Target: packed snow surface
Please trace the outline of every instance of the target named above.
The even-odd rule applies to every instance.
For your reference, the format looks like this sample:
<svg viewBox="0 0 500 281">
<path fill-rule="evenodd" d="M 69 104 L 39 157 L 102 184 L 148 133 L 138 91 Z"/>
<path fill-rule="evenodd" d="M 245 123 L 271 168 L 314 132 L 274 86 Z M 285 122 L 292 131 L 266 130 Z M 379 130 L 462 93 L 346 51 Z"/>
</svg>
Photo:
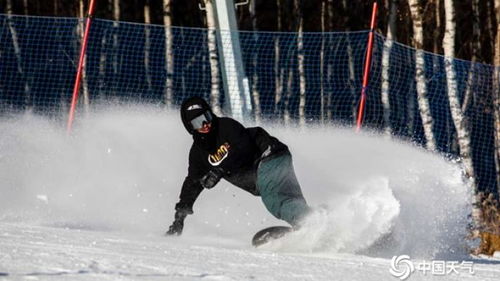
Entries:
<svg viewBox="0 0 500 281">
<path fill-rule="evenodd" d="M 163 234 L 173 220 L 174 209 L 187 169 L 187 156 L 192 140 L 181 124 L 178 112 L 170 112 L 157 108 L 136 105 L 91 112 L 78 116 L 73 132 L 68 136 L 62 122 L 27 114 L 1 117 L 0 125 L 0 279 L 132 280 L 400 280 L 389 273 L 392 256 L 409 255 L 415 264 L 425 261 L 474 262 L 474 273 L 461 271 L 439 276 L 415 270 L 408 280 L 500 280 L 500 265 L 498 260 L 472 258 L 468 255 L 467 228 L 471 211 L 471 187 L 463 178 L 460 165 L 407 142 L 368 132 L 356 133 L 351 129 L 329 126 L 303 128 L 273 124 L 262 124 L 266 129 L 288 145 L 292 153 L 296 173 L 307 201 L 315 210 L 302 229 L 268 245 L 255 249 L 249 244 L 253 234 L 264 227 L 285 224 L 269 214 L 259 199 L 223 181 L 213 189 L 202 192 L 194 207 L 194 214 L 186 219 L 184 233 L 179 237 L 164 237 Z"/>
</svg>

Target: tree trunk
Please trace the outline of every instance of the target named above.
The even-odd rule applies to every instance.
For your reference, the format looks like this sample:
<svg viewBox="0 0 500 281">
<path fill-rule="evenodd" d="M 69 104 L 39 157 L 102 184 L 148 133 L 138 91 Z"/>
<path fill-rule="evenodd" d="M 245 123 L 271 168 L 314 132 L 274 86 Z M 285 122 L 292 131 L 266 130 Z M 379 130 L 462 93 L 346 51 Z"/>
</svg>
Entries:
<svg viewBox="0 0 500 281">
<path fill-rule="evenodd" d="M 284 122 L 287 127 L 291 122 L 291 118 L 289 108 L 290 104 L 290 100 L 293 92 L 293 84 L 294 74 L 293 67 L 289 66 L 288 71 L 287 88 L 284 109 Z"/>
<path fill-rule="evenodd" d="M 261 120 L 261 107 L 260 102 L 259 83 L 258 58 L 259 56 L 257 47 L 252 50 L 252 63 L 253 67 L 252 82 L 252 97 L 254 105 L 254 115 L 255 121 L 258 125 Z M 257 43 L 259 39 L 257 31 L 258 30 L 257 23 L 256 5 L 256 1 L 251 1 L 249 6 L 249 10 L 252 23 L 253 35 L 254 42 Z"/>
<path fill-rule="evenodd" d="M 29 5 L 28 4 L 28 0 L 23 0 L 23 7 L 24 15 L 29 15 L 29 11 L 28 9 Z M 9 0 L 7 1 L 11 1 L 13 0 Z"/>
<path fill-rule="evenodd" d="M 433 51 L 435 54 L 439 54 L 442 47 L 442 45 L 440 41 L 441 36 L 441 32 L 440 32 L 442 24 L 441 15 L 441 0 L 434 0 L 435 2 L 435 15 L 436 25 L 433 32 Z M 433 56 L 437 59 L 439 57 L 437 56 Z"/>
<path fill-rule="evenodd" d="M 274 63 L 275 83 L 275 94 L 274 113 L 279 115 L 280 111 L 279 106 L 282 99 L 285 70 L 280 64 L 281 60 L 280 58 L 281 54 L 280 50 L 281 46 L 280 34 L 276 34 L 275 37 L 274 43 L 275 59 Z M 280 32 L 282 31 L 282 0 L 277 0 L 277 31 Z"/>
<path fill-rule="evenodd" d="M 112 44 L 113 53 L 112 60 L 113 80 L 115 80 L 115 83 L 118 82 L 119 74 L 119 58 L 120 54 L 119 49 L 119 39 L 118 34 L 120 23 L 119 25 L 120 17 L 120 0 L 109 0 L 113 16 L 114 23 L 113 24 L 113 28 L 114 28 Z M 120 93 L 116 92 L 112 95 L 116 98 Z M 115 91 L 116 91 L 117 87 L 113 87 Z"/>
<path fill-rule="evenodd" d="M 333 28 L 333 0 L 322 0 L 321 15 L 321 26 L 322 36 L 321 40 L 320 63 L 320 101 L 320 119 L 321 123 L 326 124 L 327 120 L 331 120 L 331 113 L 328 109 L 331 105 L 331 93 L 330 88 L 328 85 L 331 80 L 332 70 L 332 65 L 325 61 L 326 58 L 325 53 L 332 48 L 330 41 L 330 36 L 328 32 L 331 32 Z"/>
<path fill-rule="evenodd" d="M 413 95 L 408 98 L 407 105 L 407 114 L 408 122 L 407 135 L 410 136 L 414 136 L 415 134 L 415 127 L 416 123 L 415 119 L 416 115 L 416 99 Z M 410 83 L 408 91 L 410 93 L 414 91 L 414 84 Z"/>
<path fill-rule="evenodd" d="M 6 5 L 6 10 L 8 19 L 7 22 L 9 30 L 11 34 L 13 47 L 14 47 L 14 53 L 16 57 L 16 61 L 17 71 L 24 81 L 24 92 L 23 101 L 24 109 L 28 112 L 32 111 L 33 107 L 31 95 L 31 88 L 26 73 L 24 72 L 22 59 L 22 53 L 18 35 L 15 25 L 13 17 L 13 9 L 12 0 L 7 0 Z"/>
<path fill-rule="evenodd" d="M 89 94 L 87 77 L 86 70 L 86 66 L 87 56 L 84 55 L 84 62 L 82 68 L 81 84 L 83 93 L 82 92 L 84 111 L 86 113 L 90 112 L 89 111 L 90 99 Z M 80 46 L 82 46 L 83 42 L 85 27 L 85 19 L 86 17 L 84 0 L 80 0 L 79 3 L 79 12 L 80 22 L 78 30 L 81 39 L 81 43 Z"/>
<path fill-rule="evenodd" d="M 381 99 L 383 107 L 383 114 L 384 126 L 386 134 L 391 135 L 392 133 L 391 125 L 390 120 L 390 100 L 389 96 L 390 90 L 390 78 L 389 74 L 390 68 L 390 56 L 394 40 L 396 40 L 396 28 L 397 10 L 398 0 L 386 0 L 387 9 L 389 12 L 389 18 L 386 39 L 384 43 L 384 47 L 382 57 L 382 76 L 381 95 Z"/>
<path fill-rule="evenodd" d="M 108 56 L 108 52 L 111 51 L 108 45 L 110 40 L 107 34 L 103 34 L 100 39 L 100 44 L 99 65 L 99 71 L 98 69 L 99 74 L 98 95 L 98 99 L 102 101 L 108 97 L 110 91 L 108 85 L 114 83 L 112 82 L 110 83 L 109 79 L 114 77 L 107 75 L 106 72 L 107 66 L 109 61 Z M 112 8 L 110 1 L 108 2 L 108 8 L 110 12 Z"/>
<path fill-rule="evenodd" d="M 480 23 L 479 4 L 479 0 L 472 0 L 472 48 L 471 65 L 468 72 L 468 77 L 466 85 L 464 101 L 462 107 L 462 112 L 466 111 L 470 104 L 472 99 L 472 93 L 474 86 L 475 80 L 474 82 L 476 64 L 479 60 L 479 56 L 481 48 L 480 35 Z"/>
<path fill-rule="evenodd" d="M 332 109 L 331 111 L 333 99 L 332 96 L 333 95 L 332 91 L 331 84 L 333 73 L 333 65 L 330 61 L 330 63 L 327 63 L 327 70 L 326 75 L 328 83 L 328 95 L 326 101 L 326 106 L 327 108 L 326 113 L 326 117 L 329 123 L 332 119 Z M 328 16 L 328 31 L 331 32 L 333 31 L 333 22 L 334 16 L 333 1 L 335 0 L 328 0 L 327 6 Z M 329 50 L 331 54 L 335 52 L 333 52 L 333 47 L 331 43 L 331 38 L 329 34 L 327 42 L 329 46 Z"/>
<path fill-rule="evenodd" d="M 173 102 L 173 84 L 174 66 L 173 43 L 172 20 L 172 0 L 163 0 L 164 15 L 163 19 L 165 28 L 165 46 L 166 68 L 166 74 L 164 100 L 167 107 L 171 107 Z"/>
<path fill-rule="evenodd" d="M 455 71 L 453 62 L 455 47 L 455 38 L 456 28 L 454 2 L 453 0 L 444 0 L 445 16 L 445 35 L 443 41 L 443 46 L 445 57 L 445 67 L 447 82 L 449 104 L 452 118 L 457 134 L 457 140 L 460 152 L 460 156 L 463 162 L 466 177 L 468 177 L 474 190 L 474 195 L 472 199 L 472 218 L 475 226 L 480 228 L 484 226 L 483 214 L 479 205 L 482 199 L 478 191 L 477 181 L 475 179 L 475 173 L 472 159 L 472 155 L 470 135 L 458 95 L 458 90 Z"/>
<path fill-rule="evenodd" d="M 219 115 L 222 114 L 222 109 L 220 103 L 220 94 L 219 85 L 220 81 L 218 55 L 217 51 L 216 30 L 214 9 L 213 5 L 212 0 L 204 0 L 205 6 L 207 27 L 208 31 L 207 37 L 208 43 L 208 48 L 210 65 L 211 81 L 211 85 L 210 102 L 214 113 Z"/>
<path fill-rule="evenodd" d="M 109 0 L 112 1 L 112 6 L 113 20 L 115 21 L 119 21 L 120 19 L 120 14 L 121 16 L 120 9 L 120 0 Z"/>
<path fill-rule="evenodd" d="M 427 95 L 427 87 L 425 75 L 425 64 L 423 48 L 423 19 L 420 5 L 418 0 L 408 0 L 413 23 L 413 30 L 415 53 L 416 68 L 415 73 L 415 79 L 416 81 L 419 110 L 426 139 L 426 145 L 428 149 L 432 151 L 436 150 L 436 144 L 433 129 L 433 118 L 430 111 L 429 101 Z"/>
<path fill-rule="evenodd" d="M 356 89 L 355 84 L 356 78 L 354 58 L 353 50 L 351 40 L 349 34 L 347 34 L 347 52 L 348 56 L 349 74 L 349 86 L 352 100 L 351 105 L 352 112 L 351 113 L 351 117 L 354 122 L 357 119 L 358 109 L 359 94 Z M 342 0 L 342 5 L 344 13 L 344 25 L 347 27 L 348 25 L 348 18 L 349 16 L 348 11 L 350 11 L 349 5 L 350 1 L 346 0 Z M 351 29 L 347 28 L 347 29 L 348 32 Z"/>
<path fill-rule="evenodd" d="M 305 57 L 303 37 L 303 25 L 302 0 L 294 0 L 295 14 L 297 18 L 297 27 L 298 31 L 297 40 L 297 57 L 298 63 L 299 85 L 299 109 L 298 107 L 299 115 L 299 124 L 301 127 L 305 126 L 306 120 L 305 112 L 306 100 L 306 88 L 305 65 Z"/>
<path fill-rule="evenodd" d="M 456 33 L 455 13 L 453 0 L 445 0 L 444 3 L 446 24 L 445 22 L 445 35 L 443 41 L 443 47 L 445 55 L 445 65 L 449 102 L 451 114 L 455 128 L 457 132 L 458 143 L 462 160 L 464 165 L 466 175 L 470 180 L 477 194 L 477 188 L 475 180 L 475 176 L 472 159 L 472 155 L 469 131 L 467 127 L 466 120 L 461 108 L 458 94 L 456 74 L 453 63 L 455 46 L 455 31 Z"/>
<path fill-rule="evenodd" d="M 144 0 L 144 7 L 143 11 L 144 15 L 144 24 L 145 22 L 144 31 L 145 40 L 144 53 L 144 68 L 146 79 L 146 85 L 147 89 L 146 91 L 148 95 L 152 93 L 152 80 L 150 66 L 151 39 L 151 32 L 150 27 L 151 21 L 151 17 L 150 0 Z"/>
<path fill-rule="evenodd" d="M 481 30 L 480 21 L 481 23 L 480 14 L 480 0 L 472 0 L 472 36 L 473 34 L 472 41 L 472 59 L 470 59 L 474 62 L 478 62 L 482 59 L 480 57 L 482 48 L 481 41 Z"/>
<path fill-rule="evenodd" d="M 497 7 L 500 3 L 496 3 L 499 1 L 497 0 L 492 0 L 490 1 L 486 1 L 487 18 L 486 23 L 486 28 L 488 31 L 488 39 L 487 41 L 492 51 L 491 58 L 491 62 L 492 60 L 494 65 L 494 63 L 496 51 L 495 50 L 495 42 L 497 34 L 497 25 L 500 24 L 497 19 L 497 15 L 500 11 L 499 12 L 500 7 Z M 484 32 L 481 33 L 484 34 Z"/>
<path fill-rule="evenodd" d="M 494 71 L 493 88 L 494 116 L 495 138 L 495 153 L 497 174 L 497 192 L 500 192 L 500 0 L 495 0 L 495 6 L 497 27 L 495 44 L 494 51 L 494 63 L 495 67 Z"/>
<path fill-rule="evenodd" d="M 325 64 L 324 60 L 325 58 L 325 40 L 326 8 L 326 0 L 321 0 L 321 36 L 320 59 L 320 69 L 319 73 L 320 83 L 320 121 L 323 125 L 325 121 L 325 91 L 324 82 Z"/>
</svg>

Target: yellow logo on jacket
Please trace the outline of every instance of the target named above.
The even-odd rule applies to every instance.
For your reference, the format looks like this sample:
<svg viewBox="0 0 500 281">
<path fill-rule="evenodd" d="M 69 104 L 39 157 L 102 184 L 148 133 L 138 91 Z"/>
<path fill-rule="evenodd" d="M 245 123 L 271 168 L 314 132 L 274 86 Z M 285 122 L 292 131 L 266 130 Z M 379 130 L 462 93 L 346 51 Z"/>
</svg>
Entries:
<svg viewBox="0 0 500 281">
<path fill-rule="evenodd" d="M 209 154 L 208 158 L 208 162 L 213 166 L 217 166 L 227 157 L 229 153 L 230 145 L 226 142 L 220 146 L 214 154 Z"/>
</svg>

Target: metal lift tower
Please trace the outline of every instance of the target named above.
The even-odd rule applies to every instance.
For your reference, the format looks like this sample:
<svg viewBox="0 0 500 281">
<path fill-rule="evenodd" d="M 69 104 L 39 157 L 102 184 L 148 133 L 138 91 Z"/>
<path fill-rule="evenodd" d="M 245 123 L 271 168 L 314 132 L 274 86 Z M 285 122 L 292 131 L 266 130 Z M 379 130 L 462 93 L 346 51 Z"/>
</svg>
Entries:
<svg viewBox="0 0 500 281">
<path fill-rule="evenodd" d="M 225 93 L 227 101 L 225 110 L 232 113 L 232 117 L 240 120 L 251 118 L 252 106 L 248 80 L 245 74 L 242 57 L 238 29 L 235 12 L 236 6 L 247 5 L 249 0 L 235 4 L 233 0 L 214 0 L 217 25 L 217 30 L 218 50 Z"/>
</svg>

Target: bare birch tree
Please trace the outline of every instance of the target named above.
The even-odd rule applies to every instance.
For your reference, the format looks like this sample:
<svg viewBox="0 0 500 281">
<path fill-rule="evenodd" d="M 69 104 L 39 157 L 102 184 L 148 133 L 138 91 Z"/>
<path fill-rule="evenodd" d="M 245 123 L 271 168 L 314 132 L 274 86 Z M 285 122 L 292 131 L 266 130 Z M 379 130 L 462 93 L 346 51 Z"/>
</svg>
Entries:
<svg viewBox="0 0 500 281">
<path fill-rule="evenodd" d="M 472 46 L 471 50 L 472 52 L 471 61 L 471 65 L 468 72 L 468 77 L 466 85 L 464 101 L 462 107 L 463 113 L 467 109 L 471 102 L 474 85 L 476 63 L 478 62 L 480 50 L 481 50 L 480 31 L 481 31 L 480 26 L 479 0 L 472 0 Z"/>
<path fill-rule="evenodd" d="M 500 0 L 495 0 L 495 14 L 497 25 L 495 45 L 494 52 L 494 63 L 495 67 L 494 71 L 493 88 L 492 86 L 493 92 L 494 118 L 495 142 L 495 149 L 497 184 L 497 191 L 500 191 Z"/>
<path fill-rule="evenodd" d="M 306 120 L 305 112 L 306 100 L 306 88 L 305 65 L 305 57 L 303 35 L 303 25 L 302 0 L 294 0 L 294 4 L 295 12 L 298 21 L 297 26 L 298 31 L 297 38 L 297 57 L 298 63 L 299 85 L 299 124 L 301 127 L 305 126 Z"/>
<path fill-rule="evenodd" d="M 287 87 L 286 96 L 284 102 L 284 121 L 285 125 L 289 125 L 291 122 L 290 109 L 289 109 L 291 97 L 293 92 L 294 68 L 291 66 L 288 67 Z"/>
<path fill-rule="evenodd" d="M 166 66 L 166 70 L 165 91 L 164 96 L 167 107 L 171 106 L 173 102 L 173 83 L 174 67 L 173 44 L 172 19 L 172 0 L 163 0 L 163 16 L 165 32 L 165 48 Z"/>
<path fill-rule="evenodd" d="M 119 24 L 121 12 L 120 14 L 120 0 L 110 0 L 109 4 L 111 8 L 112 13 L 112 17 L 114 21 L 113 26 L 114 30 L 112 40 L 112 44 L 113 54 L 111 63 L 113 72 L 113 77 L 116 81 L 119 71 L 119 42 L 118 33 L 120 24 Z M 115 96 L 120 93 L 114 93 Z"/>
<path fill-rule="evenodd" d="M 325 84 L 324 86 L 325 81 L 324 77 L 325 69 L 325 46 L 326 42 L 325 38 L 326 24 L 326 17 L 327 13 L 326 0 L 321 0 L 321 36 L 320 59 L 320 68 L 319 72 L 320 80 L 320 121 L 323 125 L 325 121 Z"/>
<path fill-rule="evenodd" d="M 351 114 L 352 120 L 356 120 L 358 112 L 358 108 L 359 94 L 356 89 L 355 84 L 356 79 L 355 66 L 355 57 L 350 36 L 348 33 L 346 38 L 347 42 L 347 50 L 349 70 L 349 86 L 352 99 L 351 107 L 352 111 Z M 342 0 L 343 11 L 349 11 L 350 7 L 349 6 L 350 1 L 346 0 Z M 344 17 L 346 18 L 345 22 L 347 28 L 347 19 L 349 15 L 345 14 Z"/>
<path fill-rule="evenodd" d="M 280 52 L 281 47 L 281 43 L 280 34 L 276 34 L 274 41 L 274 52 L 275 58 L 274 62 L 275 84 L 275 94 L 274 113 L 277 114 L 279 113 L 279 105 L 282 99 L 285 70 L 281 65 L 281 50 Z M 282 31 L 282 0 L 277 0 L 277 31 Z"/>
<path fill-rule="evenodd" d="M 59 13 L 59 1 L 57 0 L 53 0 L 53 12 L 56 17 Z"/>
<path fill-rule="evenodd" d="M 498 0 L 493 0 L 491 1 L 486 1 L 487 17 L 486 24 L 486 28 L 488 31 L 489 39 L 492 51 L 492 56 L 493 64 L 495 64 L 496 46 L 495 44 L 498 33 L 497 32 L 497 28 L 500 23 L 498 20 L 498 15 L 500 12 L 500 3 L 498 3 Z M 484 32 L 481 33 L 484 34 Z M 484 25 L 483 28 L 484 30 Z"/>
<path fill-rule="evenodd" d="M 112 17 L 115 22 L 120 21 L 121 12 L 120 7 L 120 0 L 108 0 L 110 1 L 109 5 L 110 4 L 112 8 Z M 116 23 L 116 26 L 118 26 L 118 23 Z"/>
<path fill-rule="evenodd" d="M 474 185 L 475 189 L 475 175 L 472 160 L 472 155 L 469 130 L 467 126 L 465 117 L 462 111 L 458 94 L 456 72 L 453 63 L 455 52 L 455 38 L 456 28 L 454 4 L 454 0 L 444 0 L 445 18 L 445 35 L 443 41 L 443 47 L 445 55 L 445 67 L 447 82 L 448 94 L 448 98 L 452 117 L 457 134 L 458 143 L 460 150 L 460 155 L 464 164 L 466 175 Z"/>
<path fill-rule="evenodd" d="M 442 48 L 442 43 L 440 39 L 441 34 L 440 33 L 441 28 L 442 24 L 441 9 L 441 0 L 434 0 L 435 6 L 434 15 L 435 13 L 435 25 L 433 33 L 433 52 L 437 54 L 440 53 L 440 49 Z M 438 61 L 438 56 L 435 56 L 434 59 Z M 437 64 L 439 63 L 434 63 Z"/>
<path fill-rule="evenodd" d="M 328 29 L 330 32 L 333 31 L 333 24 L 334 14 L 333 1 L 335 0 L 327 0 L 327 5 L 328 19 Z M 326 100 L 326 106 L 328 109 L 326 113 L 326 116 L 327 120 L 331 121 L 332 119 L 332 110 L 331 110 L 333 99 L 332 97 L 333 95 L 331 88 L 331 86 L 328 87 L 329 92 L 327 97 Z M 327 80 L 329 84 L 327 85 L 330 85 L 333 74 L 333 64 L 331 63 L 327 63 L 327 69 L 326 74 Z M 331 39 L 329 35 L 328 38 L 329 54 L 333 53 L 333 44 L 331 44 Z"/>
<path fill-rule="evenodd" d="M 108 60 L 107 49 L 108 39 L 106 35 L 102 35 L 100 42 L 100 47 L 101 51 L 99 55 L 99 70 L 98 68 L 99 76 L 99 99 L 104 99 L 107 89 L 106 85 L 107 83 L 106 71 L 106 67 Z"/>
<path fill-rule="evenodd" d="M 147 92 L 150 93 L 152 90 L 152 80 L 150 66 L 151 39 L 151 32 L 150 28 L 151 20 L 151 11 L 150 0 L 144 0 L 144 7 L 143 11 L 144 15 L 144 21 L 145 25 L 144 30 L 145 41 L 144 52 L 144 67 L 146 79 Z"/>
<path fill-rule="evenodd" d="M 88 113 L 89 109 L 90 101 L 87 76 L 86 70 L 86 66 L 87 56 L 84 55 L 84 62 L 82 68 L 81 85 L 82 83 L 82 92 L 84 112 Z M 84 34 L 85 30 L 85 5 L 84 0 L 80 0 L 79 3 L 79 15 L 80 19 L 79 23 L 78 32 L 80 36 L 81 40 L 81 46 L 83 43 Z"/>
<path fill-rule="evenodd" d="M 330 88 L 326 85 L 331 81 L 332 67 L 331 63 L 325 62 L 327 50 L 332 49 L 330 42 L 330 35 L 326 32 L 331 32 L 333 28 L 332 26 L 333 14 L 333 0 L 322 0 L 321 13 L 321 26 L 322 36 L 321 40 L 320 63 L 320 121 L 324 124 L 327 120 L 331 120 L 331 112 L 327 109 L 331 104 L 331 93 Z"/>
<path fill-rule="evenodd" d="M 24 109 L 27 111 L 32 111 L 33 107 L 31 95 L 31 89 L 25 69 L 23 67 L 21 46 L 19 41 L 19 37 L 16 29 L 13 14 L 13 7 L 12 0 L 7 0 L 6 2 L 7 22 L 9 30 L 11 34 L 12 42 L 14 48 L 14 52 L 16 59 L 16 65 L 18 73 L 21 75 L 24 82 L 24 95 L 23 99 Z"/>
<path fill-rule="evenodd" d="M 259 82 L 259 71 L 257 70 L 258 66 L 258 59 L 259 55 L 256 48 L 253 50 L 252 59 L 253 70 L 252 81 L 252 97 L 254 104 L 254 117 L 257 124 L 261 122 L 261 107 L 260 103 Z M 257 31 L 258 28 L 257 25 L 256 2 L 257 1 L 251 1 L 249 6 L 249 10 L 252 23 L 253 35 L 254 42 L 258 42 L 259 38 Z"/>
<path fill-rule="evenodd" d="M 288 73 L 286 79 L 286 88 L 284 100 L 284 110 L 283 114 L 284 124 L 288 126 L 291 122 L 290 103 L 294 90 L 294 74 L 295 70 L 294 68 L 297 57 L 291 56 L 286 58 L 289 60 L 289 64 L 286 70 Z M 295 3 L 296 0 L 293 0 L 292 13 L 294 20 L 291 25 L 293 29 L 297 29 L 297 11 Z"/>
<path fill-rule="evenodd" d="M 215 16 L 214 11 L 213 0 L 203 0 L 205 5 L 206 19 L 207 29 L 207 40 L 209 56 L 211 79 L 211 83 L 210 102 L 215 114 L 222 114 L 222 109 L 220 103 L 220 92 L 219 85 L 220 81 L 219 72 L 219 66 L 217 49 L 216 30 Z"/>
<path fill-rule="evenodd" d="M 415 53 L 415 62 L 416 66 L 415 71 L 415 75 L 418 105 L 426 140 L 426 145 L 429 150 L 433 151 L 437 148 L 433 131 L 434 122 L 430 110 L 429 100 L 427 96 L 427 84 L 425 76 L 425 62 L 423 48 L 423 42 L 424 38 L 423 33 L 423 19 L 420 4 L 418 0 L 408 0 L 410 11 L 412 16 L 414 41 Z"/>
<path fill-rule="evenodd" d="M 389 19 L 387 29 L 386 39 L 384 43 L 384 47 L 382 57 L 382 77 L 381 94 L 381 98 L 383 109 L 383 114 L 384 126 L 386 134 L 391 135 L 392 131 L 390 121 L 391 108 L 390 107 L 390 99 L 389 95 L 390 91 L 390 55 L 392 50 L 393 44 L 396 39 L 396 28 L 397 10 L 398 0 L 386 0 L 386 5 L 389 12 Z"/>
</svg>

